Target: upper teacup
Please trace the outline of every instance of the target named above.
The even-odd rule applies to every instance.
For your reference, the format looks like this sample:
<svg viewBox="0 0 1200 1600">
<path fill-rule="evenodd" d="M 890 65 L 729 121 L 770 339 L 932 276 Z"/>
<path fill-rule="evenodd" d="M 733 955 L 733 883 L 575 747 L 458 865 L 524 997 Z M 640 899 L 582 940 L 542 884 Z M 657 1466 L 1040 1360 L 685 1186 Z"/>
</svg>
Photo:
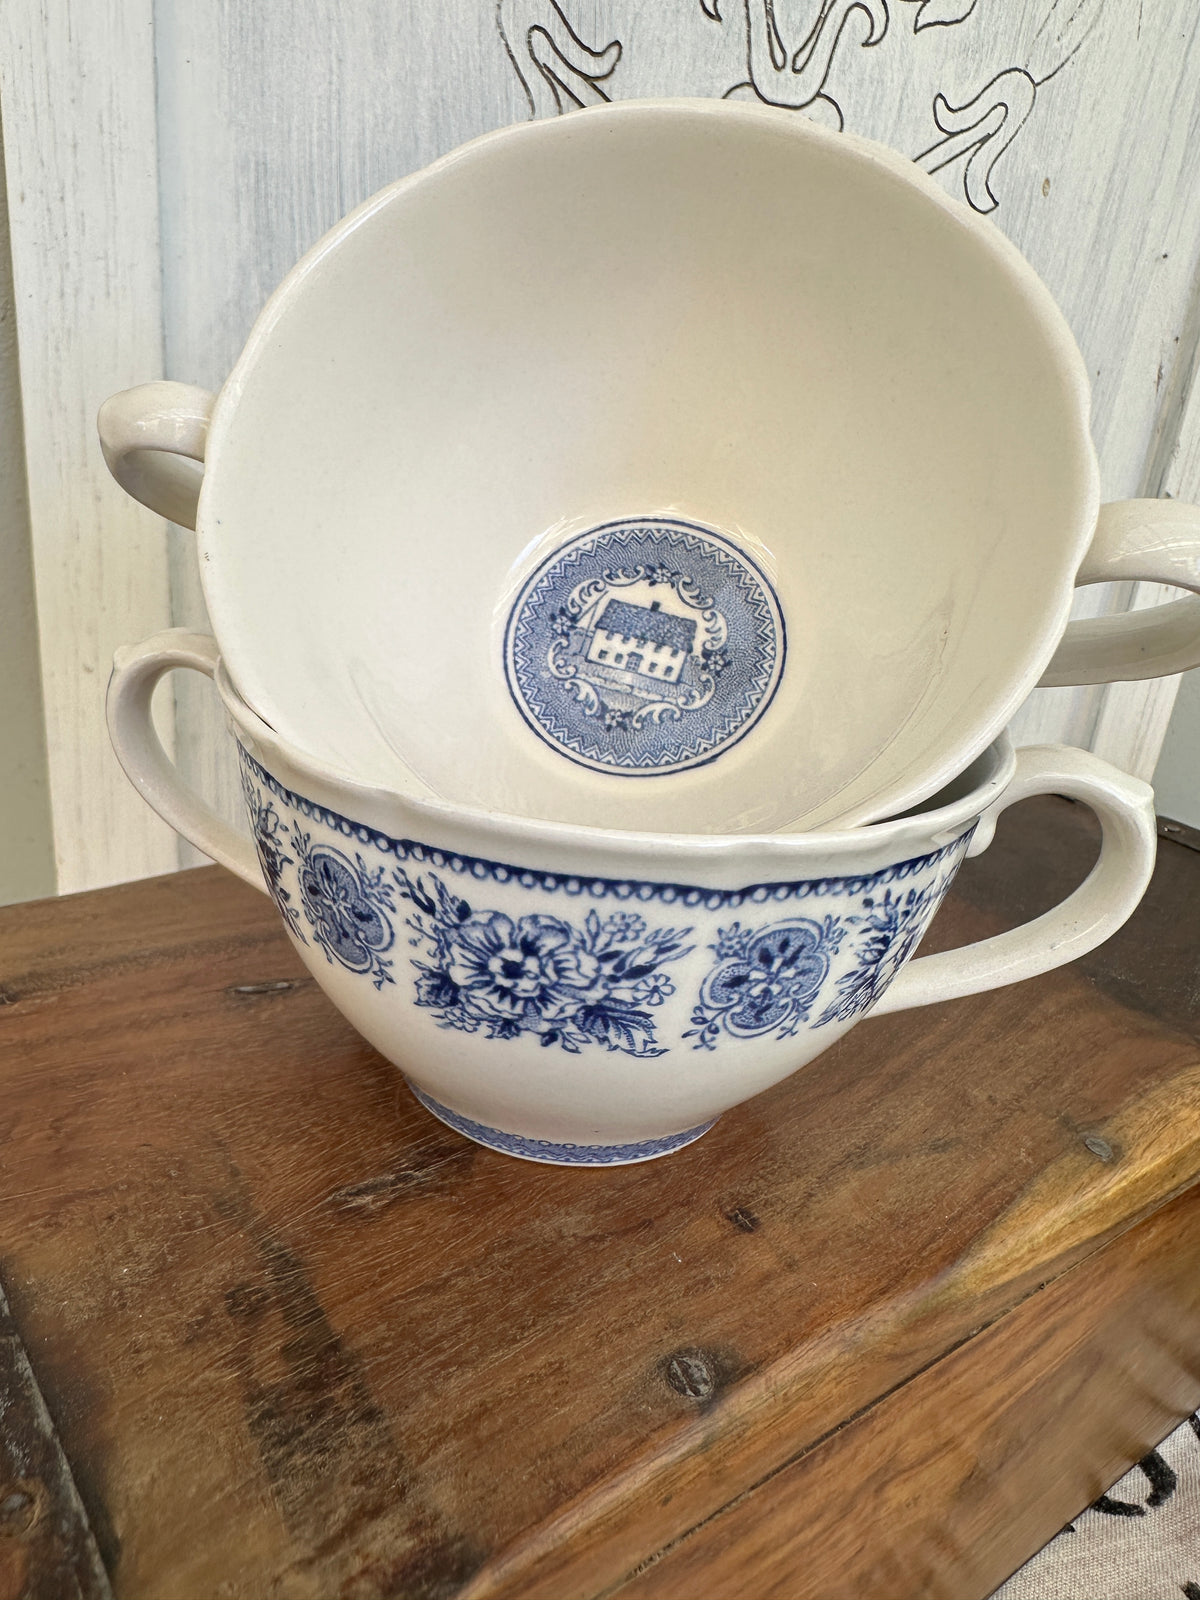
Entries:
<svg viewBox="0 0 1200 1600">
<path fill-rule="evenodd" d="M 190 521 L 204 456 L 197 524 L 204 590 L 229 673 L 242 696 L 284 738 L 361 781 L 524 815 L 636 830 L 734 832 L 856 824 L 927 798 L 989 744 L 1042 675 L 1064 630 L 1074 583 L 1116 577 L 1200 584 L 1200 511 L 1133 501 L 1099 517 L 1084 364 L 1050 295 L 1006 238 L 893 152 L 775 109 L 721 101 L 638 101 L 498 131 L 384 191 L 332 230 L 272 297 L 211 414 L 204 392 L 154 384 L 113 399 L 100 418 L 106 456 L 126 487 L 176 520 Z M 1200 602 L 1071 631 L 1046 681 L 1084 682 L 1171 672 L 1200 662 Z"/>
</svg>

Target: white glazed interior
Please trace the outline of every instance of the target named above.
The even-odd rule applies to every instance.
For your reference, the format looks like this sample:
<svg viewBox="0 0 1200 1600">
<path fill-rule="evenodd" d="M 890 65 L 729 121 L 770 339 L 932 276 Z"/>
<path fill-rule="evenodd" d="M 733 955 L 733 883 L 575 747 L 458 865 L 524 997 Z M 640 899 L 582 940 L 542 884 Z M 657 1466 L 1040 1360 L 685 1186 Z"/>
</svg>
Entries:
<svg viewBox="0 0 1200 1600">
<path fill-rule="evenodd" d="M 653 880 L 728 891 L 761 882 L 868 875 L 943 846 L 970 830 L 1008 787 L 1016 762 L 1011 740 L 1005 732 L 936 795 L 903 816 L 854 828 L 759 835 L 667 834 L 595 828 L 497 813 L 361 783 L 295 748 L 264 723 L 239 696 L 222 661 L 215 679 L 232 731 L 240 744 L 281 786 L 367 830 L 539 872 Z"/>
<path fill-rule="evenodd" d="M 994 738 L 1037 678 L 1058 639 L 1098 502 L 1082 362 L 1051 299 L 1011 245 L 897 156 L 788 114 L 738 103 L 631 102 L 491 134 L 377 196 L 306 257 L 265 311 L 214 412 L 198 526 L 205 594 L 233 681 L 284 738 L 361 781 L 503 812 L 648 832 L 752 832 L 851 823 L 897 811 L 935 790 Z M 609 519 L 658 513 L 695 519 L 741 544 L 775 584 L 787 622 L 788 658 L 776 697 L 749 735 L 705 767 L 647 778 L 599 775 L 560 756 L 525 727 L 505 688 L 501 642 L 509 601 L 536 563 L 564 539 Z"/>
</svg>

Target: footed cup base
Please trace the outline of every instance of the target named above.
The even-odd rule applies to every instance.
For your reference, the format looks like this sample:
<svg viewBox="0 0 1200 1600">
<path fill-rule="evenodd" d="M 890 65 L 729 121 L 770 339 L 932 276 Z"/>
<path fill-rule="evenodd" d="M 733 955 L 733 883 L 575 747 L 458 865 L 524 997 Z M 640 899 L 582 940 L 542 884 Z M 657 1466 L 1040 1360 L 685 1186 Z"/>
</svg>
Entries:
<svg viewBox="0 0 1200 1600">
<path fill-rule="evenodd" d="M 477 1122 L 443 1106 L 406 1078 L 406 1083 L 417 1100 L 434 1116 L 457 1132 L 479 1144 L 504 1154 L 539 1163 L 573 1166 L 605 1166 L 629 1164 L 650 1160 L 673 1153 L 698 1139 L 714 1125 L 716 1119 L 684 1131 L 645 1141 L 611 1145 L 570 1143 L 532 1138 L 500 1130 Z"/>
</svg>

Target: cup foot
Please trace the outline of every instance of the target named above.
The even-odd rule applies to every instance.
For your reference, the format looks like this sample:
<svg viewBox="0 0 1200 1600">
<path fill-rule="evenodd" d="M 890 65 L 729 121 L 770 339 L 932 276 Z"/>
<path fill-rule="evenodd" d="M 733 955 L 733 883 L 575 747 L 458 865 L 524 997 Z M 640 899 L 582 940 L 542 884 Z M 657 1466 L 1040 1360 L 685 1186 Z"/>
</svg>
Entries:
<svg viewBox="0 0 1200 1600">
<path fill-rule="evenodd" d="M 457 1132 L 479 1144 L 504 1154 L 539 1163 L 573 1166 L 606 1166 L 637 1163 L 667 1155 L 697 1140 L 713 1126 L 716 1119 L 685 1131 L 650 1140 L 614 1145 L 596 1145 L 569 1143 L 529 1138 L 480 1124 L 445 1107 L 407 1080 L 408 1086 L 415 1097 L 430 1113 Z"/>
</svg>

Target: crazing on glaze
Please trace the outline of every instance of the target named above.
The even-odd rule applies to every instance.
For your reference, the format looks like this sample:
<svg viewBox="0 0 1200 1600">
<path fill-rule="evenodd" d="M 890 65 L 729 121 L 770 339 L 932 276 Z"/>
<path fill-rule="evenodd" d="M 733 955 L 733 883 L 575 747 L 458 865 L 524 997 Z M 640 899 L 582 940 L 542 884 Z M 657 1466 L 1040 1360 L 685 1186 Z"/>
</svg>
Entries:
<svg viewBox="0 0 1200 1600">
<path fill-rule="evenodd" d="M 744 736 L 767 709 L 785 666 L 785 630 L 778 600 L 768 579 L 749 557 L 712 530 L 675 519 L 649 518 L 606 524 L 570 541 L 546 558 L 523 587 L 511 610 L 505 636 L 505 669 L 510 693 L 528 726 L 557 751 L 596 771 L 646 777 L 708 763 Z"/>
<path fill-rule="evenodd" d="M 722 1043 L 848 1023 L 873 1007 L 919 942 L 959 865 L 971 832 L 930 854 L 857 878 L 811 879 L 719 891 L 662 882 L 573 877 L 523 869 L 388 837 L 290 792 L 241 750 L 243 788 L 263 875 L 293 937 L 320 947 L 328 961 L 368 978 L 377 990 L 403 982 L 414 1006 L 429 1011 L 438 1026 L 501 1041 L 526 1037 L 576 1056 L 593 1047 L 649 1060 L 677 1048 L 711 1051 Z M 487 906 L 489 883 L 528 898 L 528 910 Z M 824 900 L 832 906 L 822 917 L 785 914 L 789 904 Z M 685 910 L 686 924 L 635 908 L 629 903 Z M 686 977 L 688 956 L 707 947 L 707 971 Z M 726 912 L 745 909 L 745 917 L 724 922 Z M 763 918 L 762 909 L 773 905 L 785 912 Z"/>
</svg>

